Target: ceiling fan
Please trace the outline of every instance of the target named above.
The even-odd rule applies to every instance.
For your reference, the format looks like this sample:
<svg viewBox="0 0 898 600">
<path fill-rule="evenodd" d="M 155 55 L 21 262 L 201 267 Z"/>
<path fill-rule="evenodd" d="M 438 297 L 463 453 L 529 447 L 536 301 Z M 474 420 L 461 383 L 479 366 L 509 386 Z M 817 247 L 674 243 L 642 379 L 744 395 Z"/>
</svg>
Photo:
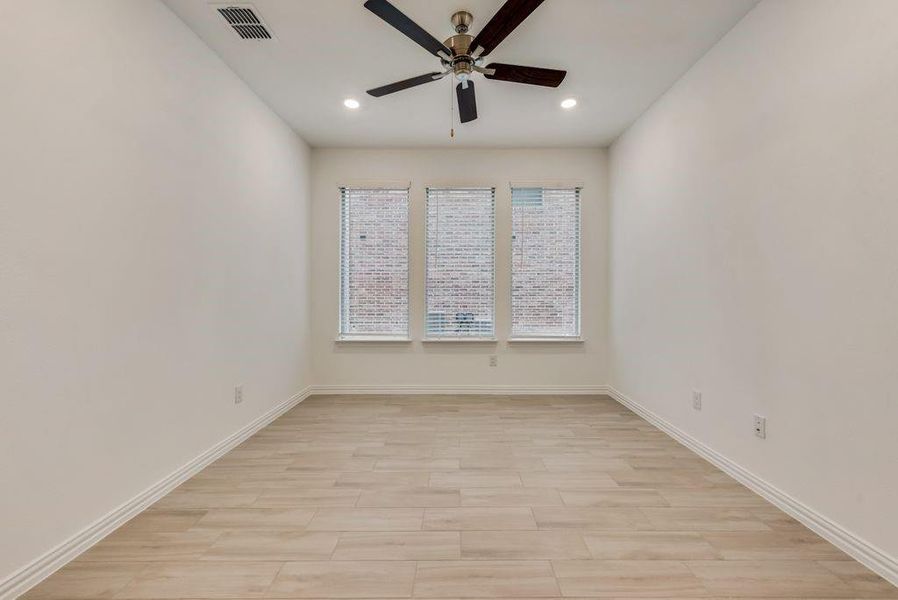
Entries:
<svg viewBox="0 0 898 600">
<path fill-rule="evenodd" d="M 499 63 L 491 63 L 483 66 L 485 58 L 541 4 L 544 0 L 507 0 L 481 31 L 475 37 L 467 34 L 474 17 L 467 11 L 456 12 L 451 17 L 451 23 L 457 33 L 442 43 L 435 38 L 386 0 L 367 0 L 363 5 L 369 10 L 421 46 L 440 60 L 443 70 L 429 73 L 368 90 L 370 96 L 379 97 L 441 79 L 451 74 L 458 80 L 456 88 L 460 121 L 464 123 L 477 119 L 477 111 L 472 73 L 477 72 L 490 79 L 550 87 L 558 87 L 566 75 L 567 71 Z"/>
</svg>

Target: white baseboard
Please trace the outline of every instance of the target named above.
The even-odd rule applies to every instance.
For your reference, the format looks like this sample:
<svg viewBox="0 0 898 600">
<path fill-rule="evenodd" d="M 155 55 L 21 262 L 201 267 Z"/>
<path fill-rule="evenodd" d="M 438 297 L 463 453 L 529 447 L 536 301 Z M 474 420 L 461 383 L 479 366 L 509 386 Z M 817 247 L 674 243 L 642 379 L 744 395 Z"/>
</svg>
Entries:
<svg viewBox="0 0 898 600">
<path fill-rule="evenodd" d="M 770 483 L 709 447 L 611 386 L 607 386 L 607 394 L 680 443 L 717 467 L 794 518 L 819 535 L 894 585 L 898 586 L 898 560 L 850 532 Z"/>
<path fill-rule="evenodd" d="M 313 385 L 311 394 L 326 395 L 383 395 L 387 394 L 398 395 L 556 395 L 585 395 L 608 394 L 608 386 L 602 385 L 560 386 L 495 385 Z"/>
<path fill-rule="evenodd" d="M 0 600 L 14 599 L 39 583 L 165 495 L 302 401 L 311 394 L 311 386 L 282 402 L 159 481 L 102 517 L 75 535 L 0 582 Z"/>
</svg>

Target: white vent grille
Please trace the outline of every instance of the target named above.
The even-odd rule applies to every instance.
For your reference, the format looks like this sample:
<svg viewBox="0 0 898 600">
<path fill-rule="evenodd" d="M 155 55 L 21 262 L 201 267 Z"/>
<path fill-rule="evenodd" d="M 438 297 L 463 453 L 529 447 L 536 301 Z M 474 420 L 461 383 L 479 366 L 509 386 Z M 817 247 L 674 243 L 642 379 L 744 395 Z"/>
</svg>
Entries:
<svg viewBox="0 0 898 600">
<path fill-rule="evenodd" d="M 224 6 L 217 8 L 218 13 L 224 18 L 241 39 L 260 40 L 269 40 L 273 37 L 267 26 L 258 15 L 252 6 L 245 5 L 233 6 Z"/>
</svg>

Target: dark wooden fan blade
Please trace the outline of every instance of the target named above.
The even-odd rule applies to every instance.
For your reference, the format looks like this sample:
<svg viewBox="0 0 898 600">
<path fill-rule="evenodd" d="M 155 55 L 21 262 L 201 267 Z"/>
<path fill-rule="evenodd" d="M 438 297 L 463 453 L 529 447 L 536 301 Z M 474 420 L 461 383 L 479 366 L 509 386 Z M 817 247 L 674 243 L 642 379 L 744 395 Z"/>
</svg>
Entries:
<svg viewBox="0 0 898 600">
<path fill-rule="evenodd" d="M 566 71 L 552 69 L 505 64 L 499 63 L 490 63 L 485 69 L 495 69 L 495 74 L 485 74 L 485 78 L 519 83 L 551 87 L 558 87 L 566 76 Z"/>
<path fill-rule="evenodd" d="M 367 0 L 363 5 L 369 10 L 434 55 L 439 57 L 441 53 L 447 58 L 452 56 L 451 51 L 434 37 L 386 0 Z"/>
<path fill-rule="evenodd" d="M 396 92 L 437 80 L 443 75 L 439 72 L 433 72 L 389 84 L 373 89 L 367 90 L 368 94 L 375 97 L 379 97 Z"/>
<path fill-rule="evenodd" d="M 485 56 L 493 50 L 537 8 L 545 0 L 507 0 L 481 31 L 473 39 L 470 47 L 472 52 L 479 46 L 484 49 L 479 56 Z"/>
<path fill-rule="evenodd" d="M 463 83 L 458 83 L 456 87 L 460 122 L 466 123 L 477 119 L 477 111 L 474 87 L 474 81 L 467 81 L 467 88 L 463 87 Z"/>
</svg>

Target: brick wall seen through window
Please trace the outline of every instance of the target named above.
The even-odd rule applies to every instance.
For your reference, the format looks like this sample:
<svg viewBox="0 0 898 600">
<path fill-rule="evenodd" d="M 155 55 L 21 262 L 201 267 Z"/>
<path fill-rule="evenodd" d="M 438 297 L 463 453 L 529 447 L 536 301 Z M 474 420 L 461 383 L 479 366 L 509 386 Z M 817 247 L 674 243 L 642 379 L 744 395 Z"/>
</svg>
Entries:
<svg viewBox="0 0 898 600">
<path fill-rule="evenodd" d="M 426 200 L 426 337 L 494 337 L 494 245 L 495 239 L 494 192 L 493 188 L 428 188 Z"/>
<path fill-rule="evenodd" d="M 341 188 L 341 269 L 340 336 L 408 336 L 409 307 L 408 290 L 408 233 L 409 197 L 408 189 L 363 189 Z"/>
<path fill-rule="evenodd" d="M 512 337 L 578 337 L 580 332 L 580 222 L 579 189 L 512 188 Z"/>
</svg>

